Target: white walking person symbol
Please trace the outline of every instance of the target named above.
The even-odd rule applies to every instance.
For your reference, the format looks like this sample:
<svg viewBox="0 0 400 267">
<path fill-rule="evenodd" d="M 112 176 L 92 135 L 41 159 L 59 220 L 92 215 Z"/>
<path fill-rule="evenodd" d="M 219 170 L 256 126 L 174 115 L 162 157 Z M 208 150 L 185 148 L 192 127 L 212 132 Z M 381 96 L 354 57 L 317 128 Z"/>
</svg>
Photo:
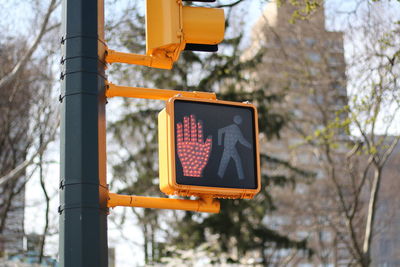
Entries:
<svg viewBox="0 0 400 267">
<path fill-rule="evenodd" d="M 251 149 L 251 144 L 244 138 L 240 129 L 238 125 L 242 124 L 242 119 L 240 115 L 235 115 L 233 119 L 234 123 L 218 130 L 218 145 L 221 145 L 223 136 L 225 133 L 224 140 L 224 148 L 222 157 L 219 166 L 218 175 L 221 179 L 224 176 L 226 169 L 231 158 L 234 160 L 239 179 L 242 180 L 244 179 L 244 176 L 242 164 L 240 157 L 236 149 L 236 145 L 238 142 L 247 148 Z"/>
</svg>

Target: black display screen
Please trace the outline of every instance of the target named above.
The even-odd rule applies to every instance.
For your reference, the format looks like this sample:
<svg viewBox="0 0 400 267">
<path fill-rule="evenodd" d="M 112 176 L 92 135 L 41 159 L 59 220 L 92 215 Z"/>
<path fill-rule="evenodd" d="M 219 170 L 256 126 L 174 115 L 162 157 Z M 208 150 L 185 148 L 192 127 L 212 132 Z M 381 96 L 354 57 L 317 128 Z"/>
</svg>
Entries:
<svg viewBox="0 0 400 267">
<path fill-rule="evenodd" d="M 190 185 L 231 188 L 250 189 L 257 189 L 256 138 L 254 116 L 254 111 L 251 107 L 178 100 L 174 101 L 174 117 L 176 172 L 176 183 L 183 185 Z"/>
</svg>

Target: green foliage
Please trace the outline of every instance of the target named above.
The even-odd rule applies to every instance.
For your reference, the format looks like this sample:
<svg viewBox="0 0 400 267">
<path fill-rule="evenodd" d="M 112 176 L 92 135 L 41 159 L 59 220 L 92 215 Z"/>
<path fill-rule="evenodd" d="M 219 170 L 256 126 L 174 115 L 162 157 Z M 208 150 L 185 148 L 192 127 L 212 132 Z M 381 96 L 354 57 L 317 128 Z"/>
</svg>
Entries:
<svg viewBox="0 0 400 267">
<path fill-rule="evenodd" d="M 283 4 L 290 4 L 294 9 L 291 17 L 292 18 L 288 21 L 293 24 L 297 22 L 295 21 L 302 20 L 308 20 L 313 13 L 321 6 L 321 1 L 317 0 L 278 0 L 278 5 L 280 6 Z"/>
</svg>

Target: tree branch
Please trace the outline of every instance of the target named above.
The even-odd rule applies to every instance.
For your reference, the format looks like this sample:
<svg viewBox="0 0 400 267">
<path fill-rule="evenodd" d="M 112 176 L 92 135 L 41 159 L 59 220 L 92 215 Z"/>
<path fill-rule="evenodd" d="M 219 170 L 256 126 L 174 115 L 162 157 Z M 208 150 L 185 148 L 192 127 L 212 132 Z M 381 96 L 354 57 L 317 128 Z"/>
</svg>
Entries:
<svg viewBox="0 0 400 267">
<path fill-rule="evenodd" d="M 48 31 L 47 27 L 49 22 L 50 17 L 52 13 L 55 9 L 59 3 L 58 4 L 56 0 L 52 0 L 49 5 L 39 32 L 39 33 L 32 44 L 24 55 L 18 62 L 11 71 L 4 76 L 0 81 L 0 89 L 1 89 L 6 86 L 11 82 L 16 79 L 18 75 L 25 67 L 34 52 L 35 52 L 39 45 L 43 37 Z"/>
</svg>

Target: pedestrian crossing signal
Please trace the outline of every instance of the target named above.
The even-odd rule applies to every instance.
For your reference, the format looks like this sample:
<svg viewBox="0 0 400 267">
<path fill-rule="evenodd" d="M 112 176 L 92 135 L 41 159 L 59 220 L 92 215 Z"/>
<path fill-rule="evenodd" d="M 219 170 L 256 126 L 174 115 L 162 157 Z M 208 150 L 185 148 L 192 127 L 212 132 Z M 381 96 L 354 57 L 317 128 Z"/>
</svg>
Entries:
<svg viewBox="0 0 400 267">
<path fill-rule="evenodd" d="M 251 198 L 260 191 L 260 170 L 258 136 L 257 111 L 253 104 L 214 100 L 210 100 L 181 97 L 173 97 L 167 102 L 166 107 L 159 115 L 159 153 L 160 187 L 161 191 L 170 195 L 210 197 L 219 198 Z"/>
</svg>

